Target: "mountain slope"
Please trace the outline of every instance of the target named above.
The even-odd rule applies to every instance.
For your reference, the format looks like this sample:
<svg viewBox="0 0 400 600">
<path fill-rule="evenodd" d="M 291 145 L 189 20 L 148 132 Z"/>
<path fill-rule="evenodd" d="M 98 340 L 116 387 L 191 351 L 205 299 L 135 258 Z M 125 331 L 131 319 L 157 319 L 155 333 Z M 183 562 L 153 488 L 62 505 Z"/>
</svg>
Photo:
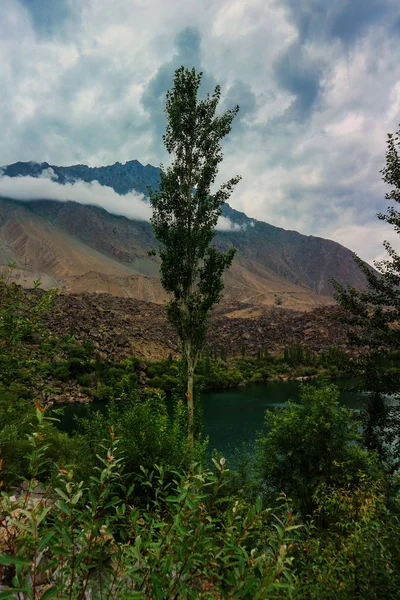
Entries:
<svg viewBox="0 0 400 600">
<path fill-rule="evenodd" d="M 0 265 L 12 259 L 18 264 L 20 281 L 28 285 L 34 274 L 47 278 L 52 286 L 55 282 L 67 291 L 96 291 L 160 302 L 166 298 L 158 279 L 158 261 L 147 254 L 156 244 L 150 223 L 110 214 L 102 208 L 70 202 L 59 202 L 47 200 L 24 202 L 0 199 Z M 233 303 L 244 302 L 255 305 L 280 303 L 288 307 L 305 308 L 331 302 L 331 277 L 361 289 L 365 284 L 364 277 L 353 261 L 353 252 L 335 242 L 286 230 L 252 219 L 226 205 L 223 214 L 239 227 L 239 231 L 218 232 L 216 240 L 221 249 L 235 245 L 238 250 L 234 263 L 226 278 L 226 299 Z M 28 176 L 38 177 L 49 168 L 53 170 L 61 184 L 79 179 L 89 182 L 96 180 L 122 194 L 135 190 L 145 193 L 148 185 L 157 186 L 159 170 L 149 165 L 143 166 L 137 161 L 131 161 L 122 166 L 119 162 L 109 167 L 91 168 L 84 165 L 60 167 L 43 163 L 16 163 L 2 169 L 4 175 L 11 177 Z"/>
</svg>

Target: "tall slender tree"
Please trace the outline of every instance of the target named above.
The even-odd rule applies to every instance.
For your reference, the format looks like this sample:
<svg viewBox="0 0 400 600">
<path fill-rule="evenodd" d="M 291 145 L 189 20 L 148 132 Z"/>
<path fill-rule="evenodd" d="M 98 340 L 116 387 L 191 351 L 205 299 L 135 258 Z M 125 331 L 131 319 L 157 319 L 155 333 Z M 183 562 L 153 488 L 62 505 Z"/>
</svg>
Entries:
<svg viewBox="0 0 400 600">
<path fill-rule="evenodd" d="M 384 246 L 388 254 L 388 259 L 375 263 L 378 272 L 373 270 L 356 255 L 356 261 L 366 278 L 368 284 L 366 291 L 360 292 L 351 287 L 345 288 L 337 282 L 333 282 L 336 292 L 335 298 L 345 310 L 343 320 L 353 327 L 350 339 L 355 345 L 367 348 L 368 352 L 360 357 L 359 362 L 362 387 L 371 393 L 365 416 L 364 431 L 367 446 L 377 450 L 384 456 L 396 449 L 400 459 L 400 412 L 396 406 L 388 406 L 384 399 L 384 394 L 400 397 L 400 370 L 393 368 L 393 358 L 400 355 L 400 257 L 389 242 L 385 241 Z M 393 134 L 388 134 L 385 166 L 381 172 L 383 181 L 392 187 L 384 198 L 393 203 L 400 203 L 400 130 Z M 396 233 L 400 234 L 400 213 L 395 204 L 388 207 L 386 212 L 376 215 L 379 219 L 393 226 Z"/>
<path fill-rule="evenodd" d="M 173 88 L 167 92 L 165 109 L 167 124 L 163 141 L 168 153 L 173 155 L 172 164 L 165 170 L 161 165 L 161 176 L 158 190 L 149 190 L 153 212 L 152 223 L 160 248 L 162 285 L 172 296 L 167 305 L 167 316 L 177 333 L 187 369 L 188 442 L 192 447 L 194 442 L 194 408 L 193 385 L 195 367 L 204 344 L 210 310 L 220 300 L 223 290 L 223 273 L 231 265 L 235 252 L 234 247 L 223 253 L 212 243 L 222 206 L 230 196 L 240 177 L 236 176 L 225 183 L 215 192 L 211 191 L 223 156 L 221 141 L 231 131 L 233 119 L 239 110 L 237 106 L 219 115 L 217 110 L 221 97 L 221 89 L 218 85 L 212 94 L 202 99 L 197 98 L 203 74 L 181 67 L 175 71 Z"/>
</svg>

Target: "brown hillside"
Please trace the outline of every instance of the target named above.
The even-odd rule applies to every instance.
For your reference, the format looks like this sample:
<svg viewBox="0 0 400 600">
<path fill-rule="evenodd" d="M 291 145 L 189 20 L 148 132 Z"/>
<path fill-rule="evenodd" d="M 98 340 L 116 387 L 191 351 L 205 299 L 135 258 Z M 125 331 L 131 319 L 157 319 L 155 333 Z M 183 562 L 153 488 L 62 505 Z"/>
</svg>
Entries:
<svg viewBox="0 0 400 600">
<path fill-rule="evenodd" d="M 112 295 L 159 303 L 163 303 L 167 298 L 158 277 L 158 262 L 146 254 L 155 244 L 149 223 L 139 223 L 110 215 L 103 210 L 74 203 L 61 204 L 53 202 L 23 203 L 0 199 L 0 261 L 4 264 L 12 260 L 18 265 L 14 273 L 15 280 L 26 287 L 31 287 L 34 279 L 40 278 L 44 289 L 55 287 L 70 293 L 108 293 Z M 292 283 L 254 260 L 246 258 L 239 251 L 232 267 L 226 275 L 226 286 L 225 299 L 232 304 L 244 303 L 259 306 L 272 306 L 277 303 L 284 307 L 304 310 L 333 303 L 332 298 L 326 295 L 317 294 L 309 287 Z"/>
</svg>

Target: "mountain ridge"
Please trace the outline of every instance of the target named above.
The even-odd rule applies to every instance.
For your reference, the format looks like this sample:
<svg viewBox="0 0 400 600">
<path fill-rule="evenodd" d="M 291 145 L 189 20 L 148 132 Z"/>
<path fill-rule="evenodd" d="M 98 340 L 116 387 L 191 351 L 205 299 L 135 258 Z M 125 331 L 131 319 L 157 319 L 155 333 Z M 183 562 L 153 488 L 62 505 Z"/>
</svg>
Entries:
<svg viewBox="0 0 400 600">
<path fill-rule="evenodd" d="M 157 280 L 158 260 L 148 256 L 148 251 L 154 248 L 156 242 L 150 223 L 112 214 L 100 206 L 52 200 L 32 200 L 25 202 L 2 198 L 0 202 L 0 264 L 11 258 L 22 272 L 34 271 L 48 277 L 58 277 L 65 291 L 104 292 L 142 299 L 141 292 L 158 303 L 166 299 Z M 315 236 L 306 236 L 296 231 L 286 230 L 252 218 L 226 204 L 223 213 L 239 230 L 217 231 L 216 244 L 223 249 L 236 246 L 237 254 L 234 264 L 226 276 L 226 298 L 232 302 L 249 299 L 256 304 L 282 304 L 287 307 L 304 308 L 333 303 L 331 277 L 357 288 L 365 288 L 365 279 L 353 260 L 354 253 L 336 242 Z M 135 191 L 144 194 L 148 186 L 157 187 L 160 170 L 134 160 L 102 167 L 90 167 L 83 165 L 61 167 L 47 163 L 19 162 L 2 168 L 2 175 L 10 177 L 30 176 L 38 178 L 50 169 L 58 184 L 82 181 L 89 183 L 96 181 L 111 188 L 120 195 Z"/>
</svg>

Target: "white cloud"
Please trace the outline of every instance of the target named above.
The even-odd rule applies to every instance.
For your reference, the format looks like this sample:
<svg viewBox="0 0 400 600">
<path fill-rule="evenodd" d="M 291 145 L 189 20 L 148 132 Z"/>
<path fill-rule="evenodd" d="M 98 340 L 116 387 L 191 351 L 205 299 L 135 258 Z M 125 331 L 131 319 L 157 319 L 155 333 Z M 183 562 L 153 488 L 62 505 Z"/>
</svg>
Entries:
<svg viewBox="0 0 400 600">
<path fill-rule="evenodd" d="M 80 180 L 62 185 L 51 179 L 51 169 L 46 169 L 45 175 L 37 178 L 28 176 L 12 177 L 4 176 L 0 177 L 0 196 L 21 201 L 44 200 L 54 200 L 62 202 L 74 201 L 82 204 L 98 206 L 102 207 L 110 213 L 138 220 L 149 221 L 151 216 L 151 208 L 149 204 L 144 198 L 143 194 L 139 194 L 133 191 L 125 195 L 119 195 L 110 187 L 101 185 L 96 181 L 89 183 Z"/>
<path fill-rule="evenodd" d="M 224 231 L 237 232 L 242 230 L 242 228 L 239 224 L 235 223 L 231 220 L 221 215 L 218 220 L 217 227 L 216 225 L 216 230 L 220 231 Z"/>
<path fill-rule="evenodd" d="M 350 248 L 365 260 L 371 264 L 376 261 L 384 260 L 389 258 L 387 253 L 381 241 L 387 240 L 400 255 L 400 242 L 399 235 L 395 233 L 392 227 L 378 220 L 374 223 L 363 225 L 348 225 L 332 231 L 332 237 L 337 241 L 343 245 Z"/>
<path fill-rule="evenodd" d="M 133 190 L 125 195 L 118 194 L 110 187 L 101 185 L 97 180 L 89 183 L 81 180 L 60 184 L 55 181 L 58 177 L 52 168 L 44 169 L 39 177 L 24 176 L 14 177 L 3 176 L 0 172 L 0 197 L 8 198 L 27 202 L 37 200 L 55 200 L 61 202 L 76 202 L 81 204 L 102 207 L 110 213 L 136 220 L 150 221 L 152 210 L 150 205 L 146 198 Z M 242 227 L 224 216 L 220 216 L 215 230 L 234 232 L 242 230 Z"/>
</svg>

